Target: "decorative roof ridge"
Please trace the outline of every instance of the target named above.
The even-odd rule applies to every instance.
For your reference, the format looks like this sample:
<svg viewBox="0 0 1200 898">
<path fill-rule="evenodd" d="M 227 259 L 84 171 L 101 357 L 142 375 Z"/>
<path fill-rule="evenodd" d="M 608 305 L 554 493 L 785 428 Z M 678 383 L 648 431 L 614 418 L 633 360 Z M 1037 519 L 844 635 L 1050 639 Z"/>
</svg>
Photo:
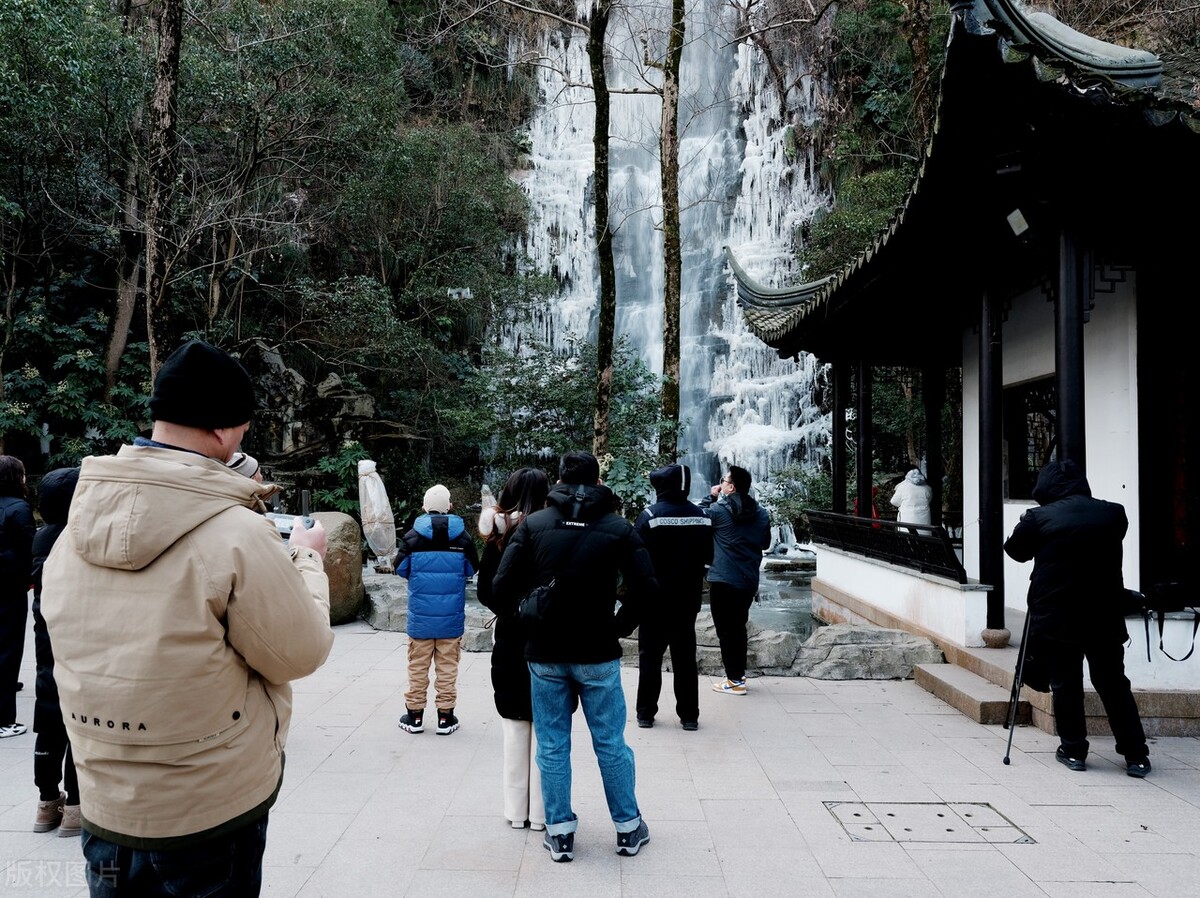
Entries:
<svg viewBox="0 0 1200 898">
<path fill-rule="evenodd" d="M 1003 32 L 1014 44 L 1029 47 L 1042 62 L 1061 60 L 1069 67 L 1084 73 L 1101 76 L 1123 87 L 1144 90 L 1155 88 L 1162 83 L 1163 64 L 1156 54 L 1103 41 L 1074 30 L 1048 13 L 1028 8 L 1021 0 L 960 0 L 952 5 L 952 11 L 966 11 L 963 21 L 968 31 L 980 35 L 990 34 L 994 29 Z"/>
</svg>

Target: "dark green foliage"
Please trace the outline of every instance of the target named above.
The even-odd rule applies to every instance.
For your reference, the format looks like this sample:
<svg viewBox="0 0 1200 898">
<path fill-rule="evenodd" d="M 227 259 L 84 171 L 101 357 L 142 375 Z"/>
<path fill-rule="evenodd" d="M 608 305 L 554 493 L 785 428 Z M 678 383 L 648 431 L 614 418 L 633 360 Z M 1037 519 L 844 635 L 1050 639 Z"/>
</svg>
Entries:
<svg viewBox="0 0 1200 898">
<path fill-rule="evenodd" d="M 832 211 L 810 224 L 799 256 L 807 281 L 835 273 L 858 256 L 891 221 L 911 186 L 937 98 L 936 72 L 940 72 L 949 17 L 945 4 L 929 3 L 930 33 L 913 35 L 909 6 L 890 0 L 852 0 L 839 6 L 829 56 L 839 115 L 832 115 L 826 127 L 833 132 L 823 163 L 823 173 L 836 192 Z M 929 80 L 919 83 L 915 48 L 920 50 L 933 68 Z"/>
<path fill-rule="evenodd" d="M 575 355 L 553 355 L 546 347 L 532 347 L 520 356 L 496 349 L 487 352 L 485 369 L 471 383 L 452 425 L 456 444 L 476 446 L 482 475 L 485 471 L 506 474 L 522 466 L 537 466 L 556 474 L 559 457 L 566 451 L 591 448 L 596 352 L 592 344 L 574 346 Z M 610 454 L 600 460 L 605 481 L 636 514 L 649 490 L 648 472 L 656 465 L 659 430 L 663 425 L 660 404 L 660 381 L 621 338 L 614 348 L 613 404 L 610 425 Z"/>
<path fill-rule="evenodd" d="M 814 280 L 825 275 L 834 274 L 858 256 L 888 225 L 907 195 L 912 181 L 913 169 L 909 165 L 897 169 L 883 170 L 847 179 L 833 209 L 814 221 L 808 229 L 808 241 L 799 252 L 799 260 L 804 269 L 804 280 Z"/>
<path fill-rule="evenodd" d="M 759 500 L 770 512 L 772 521 L 791 525 L 798 543 L 809 542 L 811 538 L 805 513 L 805 509 L 832 510 L 832 476 L 828 460 L 817 468 L 793 463 L 771 473 L 770 479 L 758 485 Z"/>
</svg>

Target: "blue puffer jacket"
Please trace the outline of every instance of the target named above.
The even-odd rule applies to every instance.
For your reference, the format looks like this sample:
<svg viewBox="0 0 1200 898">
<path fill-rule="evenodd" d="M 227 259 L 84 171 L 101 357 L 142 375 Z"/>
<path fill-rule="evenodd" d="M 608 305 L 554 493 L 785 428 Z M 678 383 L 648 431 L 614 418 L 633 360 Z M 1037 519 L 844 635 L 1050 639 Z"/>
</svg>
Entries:
<svg viewBox="0 0 1200 898">
<path fill-rule="evenodd" d="M 473 575 L 478 563 L 476 548 L 460 516 L 449 514 L 422 514 L 401 541 L 395 566 L 396 574 L 409 580 L 407 619 L 407 634 L 412 639 L 445 639 L 462 637 L 465 627 L 465 581 Z"/>
</svg>

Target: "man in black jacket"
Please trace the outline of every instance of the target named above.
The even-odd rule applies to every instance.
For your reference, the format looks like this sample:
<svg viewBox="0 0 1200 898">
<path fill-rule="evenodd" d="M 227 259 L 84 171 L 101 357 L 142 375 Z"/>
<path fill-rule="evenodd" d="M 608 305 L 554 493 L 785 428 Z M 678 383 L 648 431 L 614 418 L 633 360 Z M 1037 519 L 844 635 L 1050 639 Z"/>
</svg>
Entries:
<svg viewBox="0 0 1200 898">
<path fill-rule="evenodd" d="M 1085 475 L 1073 460 L 1048 463 L 1041 471 L 1032 494 L 1039 506 L 1025 512 L 1003 547 L 1018 562 L 1034 560 L 1027 600 L 1030 621 L 1027 652 L 1040 652 L 1048 659 L 1055 720 L 1061 743 L 1055 758 L 1072 770 L 1083 772 L 1088 751 L 1083 690 L 1083 660 L 1087 660 L 1091 683 L 1103 702 L 1119 754 L 1125 757 L 1128 776 L 1144 777 L 1151 771 L 1147 743 L 1129 681 L 1123 669 L 1123 644 L 1128 638 L 1123 615 L 1122 541 L 1129 527 L 1123 506 L 1093 498 Z"/>
<path fill-rule="evenodd" d="M 561 457 L 559 482 L 549 493 L 546 508 L 526 517 L 513 533 L 492 584 L 497 602 L 516 605 L 520 597 L 538 585 L 555 583 L 544 619 L 529 631 L 525 657 L 529 663 L 538 764 L 546 813 L 544 844 L 555 862 L 572 861 L 577 820 L 571 805 L 571 720 L 575 695 L 583 709 L 599 764 L 609 810 L 617 832 L 617 853 L 632 857 L 650 838 L 636 801 L 634 757 L 624 738 L 626 707 L 620 676 L 621 638 L 636 629 L 640 612 L 657 590 L 651 560 L 630 524 L 614 512 L 614 494 L 599 482 L 599 467 L 594 455 L 573 451 Z M 623 590 L 616 614 L 619 577 Z"/>
<path fill-rule="evenodd" d="M 712 521 L 698 506 L 688 501 L 691 479 L 690 469 L 685 465 L 671 464 L 651 472 L 650 479 L 658 500 L 642 512 L 635 523 L 635 529 L 651 556 L 660 589 L 659 600 L 644 611 L 638 630 L 639 672 L 636 711 L 638 727 L 652 727 L 657 711 L 662 682 L 662 664 L 665 651 L 670 649 L 677 714 L 684 730 L 697 730 L 699 712 L 695 628 L 695 621 L 700 608 L 704 574 L 713 557 Z"/>
</svg>

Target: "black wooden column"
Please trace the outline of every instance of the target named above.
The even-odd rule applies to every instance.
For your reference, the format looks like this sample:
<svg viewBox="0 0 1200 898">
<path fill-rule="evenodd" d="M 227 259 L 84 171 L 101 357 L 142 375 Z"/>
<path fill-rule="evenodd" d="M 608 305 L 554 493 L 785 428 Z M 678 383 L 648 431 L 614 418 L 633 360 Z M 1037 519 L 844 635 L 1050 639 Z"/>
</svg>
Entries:
<svg viewBox="0 0 1200 898">
<path fill-rule="evenodd" d="M 981 302 L 979 365 L 979 433 L 980 582 L 991 586 L 987 601 L 987 629 L 1005 629 L 1003 554 L 1003 524 L 1002 393 L 1003 383 L 1000 303 L 985 290 Z"/>
<path fill-rule="evenodd" d="M 847 447 L 846 414 L 850 392 L 850 369 L 848 363 L 840 361 L 832 364 L 833 401 L 831 428 L 832 500 L 832 512 L 845 515 L 847 507 Z"/>
<path fill-rule="evenodd" d="M 926 367 L 922 371 L 922 399 L 925 417 L 927 468 L 927 480 L 932 490 L 931 501 L 931 523 L 939 526 L 942 522 L 944 465 L 943 454 L 942 412 L 945 399 L 945 372 L 943 368 Z"/>
<path fill-rule="evenodd" d="M 1073 235 L 1064 229 L 1060 235 L 1059 281 L 1055 307 L 1055 358 L 1057 403 L 1056 438 L 1059 460 L 1072 459 L 1086 472 L 1086 451 L 1084 393 L 1084 339 L 1083 330 L 1085 301 L 1090 307 L 1092 290 L 1091 263 L 1088 253 L 1081 251 Z"/>
<path fill-rule="evenodd" d="M 872 466 L 873 444 L 872 400 L 872 368 L 866 361 L 859 361 L 857 368 L 857 392 L 856 425 L 857 431 L 856 478 L 857 514 L 861 517 L 872 517 L 872 498 L 873 475 Z"/>
</svg>

